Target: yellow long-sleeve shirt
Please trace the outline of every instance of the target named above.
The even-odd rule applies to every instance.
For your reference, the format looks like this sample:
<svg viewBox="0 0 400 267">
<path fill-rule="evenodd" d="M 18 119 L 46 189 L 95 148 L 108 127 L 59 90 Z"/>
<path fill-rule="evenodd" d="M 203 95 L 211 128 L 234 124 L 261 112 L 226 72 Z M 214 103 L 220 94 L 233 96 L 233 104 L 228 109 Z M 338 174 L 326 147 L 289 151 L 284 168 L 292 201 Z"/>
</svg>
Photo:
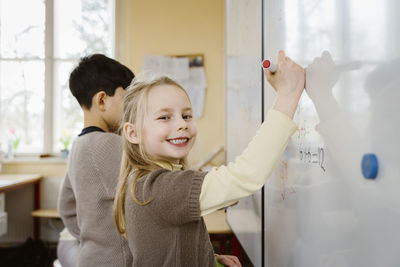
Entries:
<svg viewBox="0 0 400 267">
<path fill-rule="evenodd" d="M 223 207 L 229 206 L 242 198 L 250 195 L 261 189 L 270 175 L 286 147 L 290 138 L 296 130 L 297 126 L 288 116 L 278 111 L 271 109 L 257 134 L 249 144 L 242 154 L 226 166 L 222 166 L 214 168 L 205 176 L 202 184 L 200 196 L 200 205 L 201 217 Z"/>
</svg>

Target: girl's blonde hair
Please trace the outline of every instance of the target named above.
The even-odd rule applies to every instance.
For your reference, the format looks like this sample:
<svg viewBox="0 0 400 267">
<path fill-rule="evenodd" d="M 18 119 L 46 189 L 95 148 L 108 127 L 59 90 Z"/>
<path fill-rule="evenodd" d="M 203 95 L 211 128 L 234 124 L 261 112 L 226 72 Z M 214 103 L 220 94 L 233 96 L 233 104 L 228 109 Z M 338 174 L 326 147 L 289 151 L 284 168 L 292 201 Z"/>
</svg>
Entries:
<svg viewBox="0 0 400 267">
<path fill-rule="evenodd" d="M 151 199 L 142 202 L 135 197 L 135 188 L 137 180 L 144 175 L 161 168 L 145 151 L 143 145 L 130 143 L 124 136 L 122 139 L 123 151 L 121 168 L 116 196 L 114 202 L 114 215 L 118 231 L 126 237 L 125 200 L 130 178 L 131 176 L 133 180 L 130 190 L 132 199 L 139 205 L 145 205 L 151 202 Z M 133 80 L 131 84 L 126 90 L 126 94 L 123 100 L 123 116 L 121 124 L 121 133 L 124 135 L 122 127 L 127 122 L 134 124 L 139 138 L 141 138 L 144 120 L 147 110 L 147 99 L 149 91 L 154 87 L 160 85 L 173 85 L 179 87 L 187 94 L 184 88 L 178 83 L 167 76 L 163 76 L 148 78 L 139 75 Z M 186 158 L 180 161 L 184 170 L 186 167 Z M 169 162 L 163 162 L 167 164 L 172 164 Z M 189 102 L 191 100 L 188 95 Z"/>
</svg>

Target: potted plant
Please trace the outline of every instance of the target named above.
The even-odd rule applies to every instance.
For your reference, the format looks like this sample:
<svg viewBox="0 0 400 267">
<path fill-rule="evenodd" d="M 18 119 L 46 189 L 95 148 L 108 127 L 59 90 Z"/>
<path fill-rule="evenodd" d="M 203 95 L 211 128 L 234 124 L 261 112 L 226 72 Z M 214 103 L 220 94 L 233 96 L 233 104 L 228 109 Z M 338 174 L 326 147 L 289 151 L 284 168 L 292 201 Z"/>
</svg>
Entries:
<svg viewBox="0 0 400 267">
<path fill-rule="evenodd" d="M 60 139 L 58 140 L 61 142 L 63 149 L 62 147 L 61 154 L 61 158 L 66 159 L 68 157 L 69 151 L 69 146 L 71 142 L 72 139 L 71 136 L 66 133 L 66 131 L 62 131 L 62 135 Z"/>
</svg>

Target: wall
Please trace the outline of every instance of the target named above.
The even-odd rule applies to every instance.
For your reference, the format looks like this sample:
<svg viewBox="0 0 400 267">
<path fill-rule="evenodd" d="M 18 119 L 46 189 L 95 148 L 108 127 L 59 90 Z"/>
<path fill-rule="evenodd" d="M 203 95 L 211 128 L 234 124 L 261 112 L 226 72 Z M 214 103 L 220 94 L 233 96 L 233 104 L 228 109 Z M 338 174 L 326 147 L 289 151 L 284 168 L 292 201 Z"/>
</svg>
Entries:
<svg viewBox="0 0 400 267">
<path fill-rule="evenodd" d="M 204 55 L 208 86 L 206 96 L 203 116 L 197 121 L 198 131 L 198 139 L 189 159 L 190 163 L 196 164 L 215 152 L 225 143 L 224 138 L 224 46 L 224 0 L 156 0 L 116 0 L 116 58 L 131 68 L 135 73 L 139 73 L 142 68 L 143 55 L 148 54 L 174 55 L 200 53 Z M 41 185 L 41 208 L 56 208 L 58 188 L 65 171 L 65 162 L 53 162 L 45 161 L 26 162 L 10 162 L 3 165 L 2 173 L 38 173 L 44 176 Z M 15 210 L 20 210 L 12 215 L 9 221 L 9 234 L 0 238 L 0 242 L 22 241 L 32 233 L 30 210 L 30 200 L 33 194 L 32 187 L 22 190 L 8 193 L 6 203 L 8 211 Z M 42 238 L 53 241 L 57 238 L 54 231 L 48 225 L 48 221 L 42 219 L 41 226 Z M 213 164 L 219 164 L 225 160 L 224 155 L 220 153 Z M 16 221 L 25 222 L 23 227 L 17 227 Z M 21 212 L 22 203 L 28 203 Z"/>
<path fill-rule="evenodd" d="M 188 161 L 195 164 L 205 158 L 225 143 L 224 138 L 224 33 L 224 0 L 217 0 L 121 0 L 116 3 L 117 16 L 116 47 L 116 57 L 122 62 L 130 67 L 136 74 L 142 70 L 143 56 L 147 54 L 175 55 L 184 54 L 192 54 L 203 53 L 205 58 L 205 66 L 208 85 L 205 102 L 203 115 L 197 122 L 199 136 Z"/>
<path fill-rule="evenodd" d="M 226 105 L 226 153 L 227 161 L 232 161 L 245 149 L 256 133 L 262 120 L 262 71 L 260 66 L 262 61 L 262 35 L 261 18 L 262 3 L 258 0 L 247 0 L 245 1 L 230 1 L 226 8 Z M 241 245 L 254 266 L 261 266 L 262 215 L 261 202 L 261 191 L 242 199 L 233 208 L 229 208 L 227 212 L 227 219 Z"/>
</svg>

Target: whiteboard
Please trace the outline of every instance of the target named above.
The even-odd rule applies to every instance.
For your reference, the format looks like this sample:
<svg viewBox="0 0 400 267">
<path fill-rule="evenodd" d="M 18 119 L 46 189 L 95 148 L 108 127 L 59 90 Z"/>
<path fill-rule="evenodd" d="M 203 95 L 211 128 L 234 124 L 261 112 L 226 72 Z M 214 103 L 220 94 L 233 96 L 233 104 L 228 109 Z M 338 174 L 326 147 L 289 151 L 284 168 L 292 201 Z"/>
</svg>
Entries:
<svg viewBox="0 0 400 267">
<path fill-rule="evenodd" d="M 258 242 L 257 238 L 242 245 L 256 267 L 262 266 L 257 256 L 263 257 L 264 266 L 272 267 L 279 266 L 400 266 L 400 255 L 398 247 L 400 243 L 400 164 L 400 143 L 398 139 L 400 135 L 400 106 L 397 101 L 400 97 L 400 19 L 398 15 L 400 8 L 400 1 L 394 0 L 265 0 L 263 13 L 264 57 L 275 60 L 278 49 L 284 49 L 286 54 L 304 67 L 308 67 L 324 50 L 329 51 L 336 66 L 337 79 L 329 89 L 331 94 L 311 99 L 307 92 L 303 95 L 294 119 L 298 127 L 272 176 L 266 184 L 264 198 L 259 201 L 255 199 L 253 207 L 247 203 L 229 209 L 230 213 L 250 212 L 263 216 L 264 247 L 262 251 L 247 243 Z M 372 152 L 378 159 L 379 167 L 376 179 L 365 179 L 361 170 L 362 156 Z M 268 110 L 275 96 L 273 90 L 265 83 L 264 114 Z M 238 152 L 236 146 L 243 146 L 242 138 L 227 144 L 227 151 L 233 151 L 231 157 Z M 229 124 L 243 122 L 227 112 L 227 137 L 235 138 L 229 132 Z M 252 129 L 259 126 L 259 120 L 246 121 L 242 129 Z M 228 220 L 234 227 L 235 234 L 240 230 L 238 217 L 231 216 Z M 258 107 L 260 100 L 255 94 L 248 101 Z M 321 72 L 318 77 L 327 81 L 331 79 L 330 74 Z M 256 208 L 264 204 L 264 212 L 259 212 Z M 235 1 L 227 1 L 236 3 L 241 12 L 247 12 Z M 228 53 L 227 68 L 232 68 Z M 313 86 L 314 80 L 308 79 L 308 86 Z M 252 35 L 260 36 L 258 30 L 253 30 Z M 248 82 L 253 83 L 253 77 L 248 76 Z M 238 47 L 244 51 L 249 51 L 247 47 Z M 232 79 L 228 70 L 227 81 Z M 252 15 L 247 13 L 247 22 Z M 231 99 L 227 97 L 227 106 Z M 255 227 L 252 232 L 258 233 Z M 231 24 L 227 24 L 227 32 Z"/>
<path fill-rule="evenodd" d="M 399 59 L 399 46 L 398 13 L 399 1 L 359 1 L 341 0 L 305 1 L 267 1 L 265 7 L 265 49 L 267 57 L 273 57 L 279 49 L 284 49 L 290 57 L 306 67 L 325 50 L 329 51 L 337 65 L 357 67 L 340 70 L 338 79 L 331 89 L 333 100 L 337 103 L 336 108 L 326 104 L 327 96 L 314 102 L 304 93 L 295 118 L 299 128 L 293 137 L 275 173 L 266 186 L 265 203 L 265 245 L 264 255 L 267 266 L 400 266 L 398 247 L 400 240 L 400 196 L 397 192 L 400 186 L 398 161 L 400 120 L 395 117 L 399 110 L 396 100 L 399 95 L 400 81 L 398 74 L 400 70 Z M 366 180 L 361 173 L 361 159 L 365 153 L 373 153 L 378 157 L 380 169 L 376 180 Z M 268 90 L 267 98 L 272 98 L 272 90 Z M 324 153 L 324 157 L 319 156 L 321 149 Z"/>
</svg>

